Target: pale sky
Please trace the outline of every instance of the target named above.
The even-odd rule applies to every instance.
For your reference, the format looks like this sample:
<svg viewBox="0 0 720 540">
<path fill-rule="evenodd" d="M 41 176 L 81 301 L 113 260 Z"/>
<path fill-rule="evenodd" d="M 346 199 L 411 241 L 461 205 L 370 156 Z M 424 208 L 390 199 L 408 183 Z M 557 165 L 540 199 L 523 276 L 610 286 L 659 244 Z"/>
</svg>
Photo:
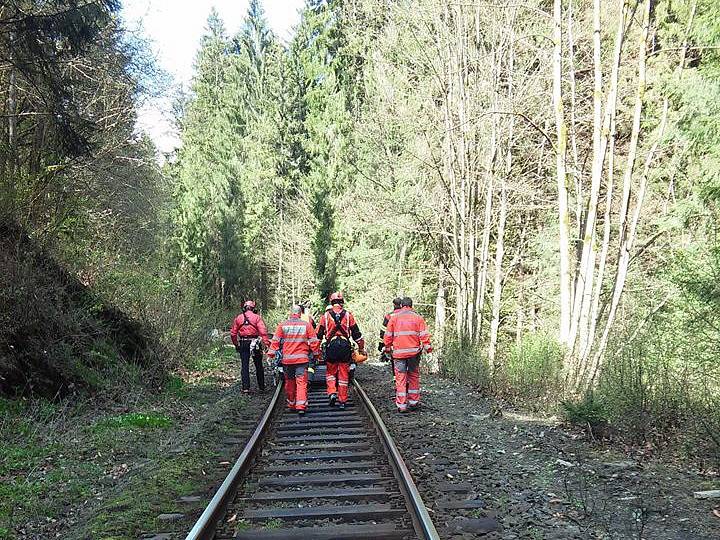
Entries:
<svg viewBox="0 0 720 540">
<path fill-rule="evenodd" d="M 143 106 L 139 112 L 138 128 L 150 135 L 161 152 L 168 152 L 179 146 L 178 134 L 174 132 L 171 120 L 171 106 L 173 98 L 181 84 L 188 88 L 193 73 L 192 67 L 209 12 L 214 5 L 220 15 L 230 36 L 240 28 L 250 0 L 123 0 L 122 15 L 130 31 L 140 31 L 151 40 L 153 52 L 157 59 L 159 66 L 173 77 L 174 83 L 167 90 L 166 95 Z M 277 36 L 286 42 L 291 39 L 294 27 L 298 24 L 300 10 L 305 5 L 305 0 L 261 0 L 270 26 Z"/>
</svg>

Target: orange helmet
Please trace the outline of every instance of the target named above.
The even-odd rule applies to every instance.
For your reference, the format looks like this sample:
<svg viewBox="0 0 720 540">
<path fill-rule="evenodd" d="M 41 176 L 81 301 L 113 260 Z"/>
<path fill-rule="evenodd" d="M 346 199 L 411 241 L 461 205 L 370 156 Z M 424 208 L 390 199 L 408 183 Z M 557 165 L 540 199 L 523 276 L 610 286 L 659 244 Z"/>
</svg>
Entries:
<svg viewBox="0 0 720 540">
<path fill-rule="evenodd" d="M 340 303 L 344 303 L 344 299 L 342 293 L 340 292 L 336 292 L 331 294 L 330 299 L 330 304 Z"/>
<path fill-rule="evenodd" d="M 256 303 L 252 300 L 246 300 L 243 304 L 243 306 L 242 306 L 244 310 L 255 310 L 256 308 Z"/>
</svg>

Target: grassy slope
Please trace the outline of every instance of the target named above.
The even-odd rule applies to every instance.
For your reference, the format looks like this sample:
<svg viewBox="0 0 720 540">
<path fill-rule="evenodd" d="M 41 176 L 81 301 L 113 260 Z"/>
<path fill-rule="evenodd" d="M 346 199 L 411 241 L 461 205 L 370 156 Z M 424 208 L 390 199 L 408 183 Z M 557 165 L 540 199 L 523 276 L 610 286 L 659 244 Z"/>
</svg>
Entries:
<svg viewBox="0 0 720 540">
<path fill-rule="evenodd" d="M 223 352 L 197 363 L 195 369 L 174 380 L 160 393 L 151 393 L 133 382 L 121 381 L 105 396 L 57 403 L 41 400 L 0 401 L 0 415 L 0 538 L 49 538 L 60 532 L 65 539 L 107 539 L 136 538 L 143 532 L 165 530 L 185 530 L 201 505 L 178 505 L 178 497 L 197 494 L 204 495 L 226 472 L 227 449 L 219 448 L 219 441 L 238 430 L 232 418 L 243 418 L 248 402 L 237 395 L 234 355 Z M 188 511 L 187 520 L 169 524 L 157 522 L 158 513 Z"/>
</svg>

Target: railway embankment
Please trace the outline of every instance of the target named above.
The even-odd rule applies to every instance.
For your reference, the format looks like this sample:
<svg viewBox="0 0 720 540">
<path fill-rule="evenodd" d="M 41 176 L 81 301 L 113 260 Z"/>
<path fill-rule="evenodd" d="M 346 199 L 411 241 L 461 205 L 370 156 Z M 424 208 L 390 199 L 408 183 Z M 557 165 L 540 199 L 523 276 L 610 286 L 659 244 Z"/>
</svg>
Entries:
<svg viewBox="0 0 720 540">
<path fill-rule="evenodd" d="M 693 493 L 717 485 L 717 471 L 649 457 L 639 449 L 625 448 L 592 440 L 588 435 L 563 423 L 556 417 L 541 417 L 517 410 L 500 410 L 495 401 L 485 398 L 468 385 L 432 376 L 422 376 L 422 410 L 414 414 L 398 415 L 392 400 L 392 387 L 387 368 L 367 366 L 362 373 L 363 384 L 381 413 L 413 475 L 436 526 L 445 530 L 443 538 L 455 540 L 470 538 L 567 540 L 596 539 L 710 540 L 718 537 L 720 520 L 714 512 L 718 505 L 717 500 L 696 500 Z M 469 502 L 465 505 L 447 502 L 460 494 Z"/>
</svg>

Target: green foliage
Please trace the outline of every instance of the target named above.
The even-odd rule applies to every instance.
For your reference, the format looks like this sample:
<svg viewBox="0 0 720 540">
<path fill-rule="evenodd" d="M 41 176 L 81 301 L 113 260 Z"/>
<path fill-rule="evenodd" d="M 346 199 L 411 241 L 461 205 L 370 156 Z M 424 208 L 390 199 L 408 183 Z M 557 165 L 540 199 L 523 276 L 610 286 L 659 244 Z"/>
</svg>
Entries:
<svg viewBox="0 0 720 540">
<path fill-rule="evenodd" d="M 175 395 L 179 396 L 183 396 L 187 394 L 186 384 L 183 378 L 175 375 L 169 375 L 166 380 L 163 388 L 165 392 Z"/>
<path fill-rule="evenodd" d="M 441 368 L 443 374 L 479 386 L 485 390 L 491 390 L 491 380 L 485 352 L 478 344 L 469 339 L 457 340 L 452 339 L 446 342 L 443 350 Z"/>
<path fill-rule="evenodd" d="M 96 424 L 93 429 L 98 432 L 103 431 L 118 429 L 147 428 L 169 428 L 173 423 L 171 418 L 164 414 L 156 413 L 128 413 L 108 418 Z"/>
<path fill-rule="evenodd" d="M 203 373 L 213 371 L 219 368 L 222 364 L 222 360 L 216 352 L 212 351 L 209 351 L 204 354 L 199 355 L 190 360 L 187 365 L 188 369 L 189 369 Z M 230 351 L 234 352 L 232 349 L 227 349 Z"/>
<path fill-rule="evenodd" d="M 505 374 L 510 394 L 524 402 L 531 404 L 555 403 L 557 397 L 562 391 L 562 374 L 564 355 L 562 348 L 555 339 L 545 334 L 528 334 L 523 337 L 521 344 L 513 344 L 507 356 L 505 368 Z"/>
<path fill-rule="evenodd" d="M 562 409 L 567 420 L 572 423 L 582 427 L 589 427 L 594 431 L 599 427 L 607 424 L 609 417 L 606 405 L 599 397 L 592 393 L 588 393 L 580 401 L 566 401 L 561 403 Z"/>
</svg>

